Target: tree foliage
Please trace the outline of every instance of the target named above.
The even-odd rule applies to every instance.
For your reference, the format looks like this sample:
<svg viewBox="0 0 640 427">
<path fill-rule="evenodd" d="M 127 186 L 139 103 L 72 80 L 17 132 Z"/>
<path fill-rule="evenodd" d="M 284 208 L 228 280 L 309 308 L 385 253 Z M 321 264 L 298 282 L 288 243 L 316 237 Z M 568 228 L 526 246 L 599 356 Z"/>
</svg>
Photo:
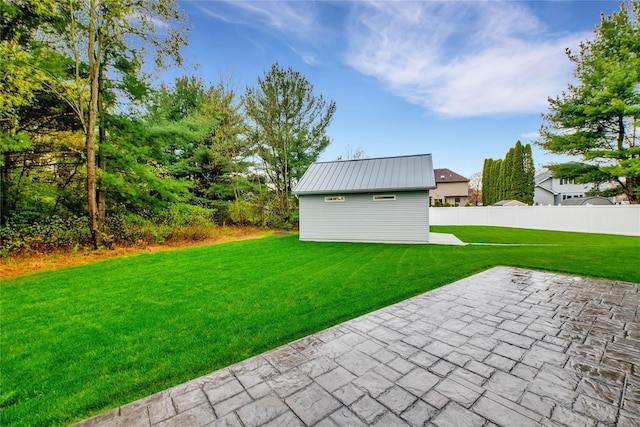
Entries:
<svg viewBox="0 0 640 427">
<path fill-rule="evenodd" d="M 523 146 L 520 141 L 517 141 L 514 147 L 510 148 L 504 159 L 499 159 L 495 160 L 490 158 L 484 160 L 482 175 L 482 199 L 485 206 L 491 205 L 502 200 L 517 200 L 530 205 L 533 204 L 534 187 L 535 185 L 534 181 L 535 171 L 530 144 Z"/>
<path fill-rule="evenodd" d="M 58 130 L 82 132 L 85 140 L 82 156 L 82 174 L 86 180 L 86 194 L 91 231 L 95 244 L 104 231 L 107 188 L 106 183 L 111 182 L 107 173 L 109 134 L 107 127 L 117 101 L 141 99 L 146 87 L 140 66 L 151 56 L 160 67 L 170 61 L 181 63 L 180 47 L 185 44 L 183 18 L 174 0 L 97 0 L 61 2 L 50 0 L 11 0 L 0 4 L 2 26 L 0 74 L 3 80 L 0 93 L 1 143 L 3 154 L 3 195 L 21 187 L 24 168 L 16 167 L 16 159 L 29 157 L 33 159 L 48 151 L 47 162 L 56 166 L 60 163 L 51 156 L 51 150 L 43 149 L 52 139 L 52 131 L 27 129 L 24 122 L 31 118 L 30 123 L 54 123 Z M 10 206 L 3 202 L 5 208 L 19 206 L 14 196 Z M 44 133 L 44 137 L 35 144 L 34 137 Z M 4 224 L 8 213 L 4 211 L 2 220 Z"/>
<path fill-rule="evenodd" d="M 627 6 L 621 4 L 619 11 L 609 16 L 602 16 L 600 24 L 594 29 L 594 39 L 582 42 L 578 53 L 567 50 L 568 59 L 575 64 L 574 75 L 577 81 L 577 85 L 569 85 L 566 92 L 555 98 L 549 98 L 549 112 L 543 116 L 546 122 L 541 128 L 540 146 L 553 153 L 565 154 L 582 157 L 582 161 L 549 166 L 555 177 L 572 179 L 580 183 L 616 183 L 620 193 L 624 193 L 630 202 L 638 203 L 640 196 L 640 135 L 638 131 L 640 115 L 640 2 L 634 1 Z"/>
<path fill-rule="evenodd" d="M 105 83 L 110 73 L 124 74 L 123 79 L 132 78 L 131 74 L 126 72 L 137 68 L 128 66 L 124 73 L 119 64 L 142 64 L 146 56 L 150 54 L 148 46 L 154 51 L 156 65 L 163 66 L 167 57 L 179 65 L 182 61 L 180 48 L 187 43 L 183 36 L 182 18 L 175 0 L 89 0 L 89 3 L 77 3 L 69 12 L 72 18 L 70 22 L 78 22 L 82 24 L 74 27 L 70 37 L 62 40 L 72 50 L 78 62 L 79 52 L 85 52 L 88 65 L 88 76 L 89 100 L 86 110 L 86 128 L 87 196 L 90 225 L 94 246 L 98 245 L 100 233 L 104 233 L 105 215 L 105 191 L 97 180 L 100 169 L 104 170 L 106 165 L 97 151 L 96 142 L 96 126 L 105 126 L 106 105 L 103 101 L 106 90 Z M 105 144 L 106 129 L 100 129 L 100 143 Z M 158 22 L 162 22 L 163 29 L 158 28 Z M 86 46 L 82 45 L 84 40 L 88 40 Z"/>
<path fill-rule="evenodd" d="M 475 172 L 470 178 L 468 189 L 468 196 L 469 204 L 476 206 L 482 203 L 483 198 L 482 177 L 482 172 Z"/>
<path fill-rule="evenodd" d="M 325 132 L 336 106 L 314 95 L 308 80 L 293 70 L 280 70 L 277 63 L 266 77 L 259 80 L 260 90 L 247 89 L 244 106 L 231 84 L 205 85 L 199 77 L 182 77 L 153 89 L 142 69 L 147 58 L 180 62 L 183 22 L 174 0 L 96 0 L 61 2 L 50 0 L 12 0 L 0 3 L 2 27 L 0 34 L 0 137 L 1 158 L 0 257 L 14 250 L 45 250 L 87 243 L 108 245 L 113 241 L 162 243 L 169 236 L 205 236 L 200 230 L 218 223 L 283 225 L 286 220 L 295 219 L 289 190 L 330 141 Z M 260 115 L 261 103 L 247 113 L 247 106 L 258 99 L 262 89 L 271 122 Z M 194 226 L 193 233 L 172 230 L 184 226 Z M 31 234 L 44 230 L 51 235 L 46 239 Z"/>
<path fill-rule="evenodd" d="M 248 160 L 252 153 L 252 148 L 245 136 L 246 124 L 235 92 L 221 82 L 215 86 L 206 87 L 200 79 L 193 77 L 181 77 L 176 79 L 173 86 L 162 85 L 151 98 L 147 106 L 148 113 L 144 117 L 151 139 L 155 141 L 158 148 L 156 157 L 173 177 L 190 183 L 191 202 L 217 210 L 216 216 L 222 223 L 228 220 L 230 210 L 243 213 L 247 210 L 238 210 L 239 205 L 246 201 L 249 193 L 257 190 L 249 177 L 252 163 Z M 239 223 L 251 222 L 247 215 L 238 214 L 235 218 Z"/>
<path fill-rule="evenodd" d="M 291 199 L 291 191 L 294 185 L 302 176 L 311 163 L 317 160 L 320 154 L 331 142 L 326 133 L 336 108 L 335 101 L 325 101 L 322 95 L 316 96 L 313 92 L 313 85 L 300 73 L 290 68 L 284 69 L 276 62 L 265 75 L 259 78 L 257 87 L 248 87 L 242 100 L 245 111 L 250 123 L 249 138 L 261 160 L 267 183 L 276 195 L 271 207 L 283 223 L 288 220 L 294 205 Z"/>
</svg>

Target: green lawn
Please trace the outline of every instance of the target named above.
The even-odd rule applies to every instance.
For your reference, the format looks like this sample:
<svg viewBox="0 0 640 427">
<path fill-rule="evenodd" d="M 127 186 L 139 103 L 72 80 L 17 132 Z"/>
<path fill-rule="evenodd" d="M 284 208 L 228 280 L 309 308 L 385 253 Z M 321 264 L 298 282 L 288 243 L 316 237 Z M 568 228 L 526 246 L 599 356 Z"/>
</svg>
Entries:
<svg viewBox="0 0 640 427">
<path fill-rule="evenodd" d="M 640 238 L 483 227 L 433 227 L 431 231 L 453 233 L 468 242 L 550 244 L 554 246 L 452 246 L 327 243 L 299 242 L 297 235 L 253 240 L 116 259 L 4 281 L 0 292 L 1 348 L 0 424 L 5 425 L 58 425 L 73 422 L 175 385 L 348 319 L 451 282 L 496 265 L 507 265 L 601 277 L 640 283 Z"/>
</svg>

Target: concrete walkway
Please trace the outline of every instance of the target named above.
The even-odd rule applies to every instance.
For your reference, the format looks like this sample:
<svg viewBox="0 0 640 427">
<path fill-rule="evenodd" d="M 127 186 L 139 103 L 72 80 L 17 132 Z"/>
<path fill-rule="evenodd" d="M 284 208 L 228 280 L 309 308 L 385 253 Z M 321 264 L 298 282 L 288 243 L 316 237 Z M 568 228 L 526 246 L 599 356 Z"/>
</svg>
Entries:
<svg viewBox="0 0 640 427">
<path fill-rule="evenodd" d="M 467 245 L 463 242 L 454 235 L 445 233 L 438 233 L 430 232 L 429 235 L 429 244 L 452 245 Z"/>
<path fill-rule="evenodd" d="M 499 267 L 490 270 L 342 324 L 181 385 L 83 421 L 80 426 L 393 426 L 640 426 L 640 285 Z"/>
</svg>

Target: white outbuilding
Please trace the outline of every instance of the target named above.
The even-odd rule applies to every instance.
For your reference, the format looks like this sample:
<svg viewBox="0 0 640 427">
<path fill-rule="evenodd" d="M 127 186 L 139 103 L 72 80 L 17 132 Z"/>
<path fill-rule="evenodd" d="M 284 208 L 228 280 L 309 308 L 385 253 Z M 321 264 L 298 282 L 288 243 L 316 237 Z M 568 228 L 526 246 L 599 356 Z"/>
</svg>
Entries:
<svg viewBox="0 0 640 427">
<path fill-rule="evenodd" d="M 429 243 L 429 190 L 436 188 L 431 154 L 313 163 L 297 184 L 293 192 L 299 200 L 300 214 L 300 240 L 319 241 L 406 243 Z"/>
</svg>

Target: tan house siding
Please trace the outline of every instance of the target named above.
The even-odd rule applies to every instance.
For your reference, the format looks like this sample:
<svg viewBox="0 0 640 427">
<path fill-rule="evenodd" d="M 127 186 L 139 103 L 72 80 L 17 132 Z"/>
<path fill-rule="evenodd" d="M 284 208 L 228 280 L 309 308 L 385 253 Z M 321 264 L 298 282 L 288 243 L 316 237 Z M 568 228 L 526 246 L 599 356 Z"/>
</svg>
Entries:
<svg viewBox="0 0 640 427">
<path fill-rule="evenodd" d="M 437 183 L 437 189 L 431 190 L 430 194 L 432 203 L 430 204 L 433 205 L 437 199 L 443 204 L 448 202 L 451 206 L 457 204 L 463 206 L 468 202 L 468 182 L 454 182 L 452 183 Z"/>
<path fill-rule="evenodd" d="M 430 206 L 434 206 L 438 202 L 443 205 L 448 204 L 452 206 L 458 205 L 463 206 L 468 203 L 468 179 L 448 169 L 434 169 L 436 188 L 430 191 Z"/>
</svg>

